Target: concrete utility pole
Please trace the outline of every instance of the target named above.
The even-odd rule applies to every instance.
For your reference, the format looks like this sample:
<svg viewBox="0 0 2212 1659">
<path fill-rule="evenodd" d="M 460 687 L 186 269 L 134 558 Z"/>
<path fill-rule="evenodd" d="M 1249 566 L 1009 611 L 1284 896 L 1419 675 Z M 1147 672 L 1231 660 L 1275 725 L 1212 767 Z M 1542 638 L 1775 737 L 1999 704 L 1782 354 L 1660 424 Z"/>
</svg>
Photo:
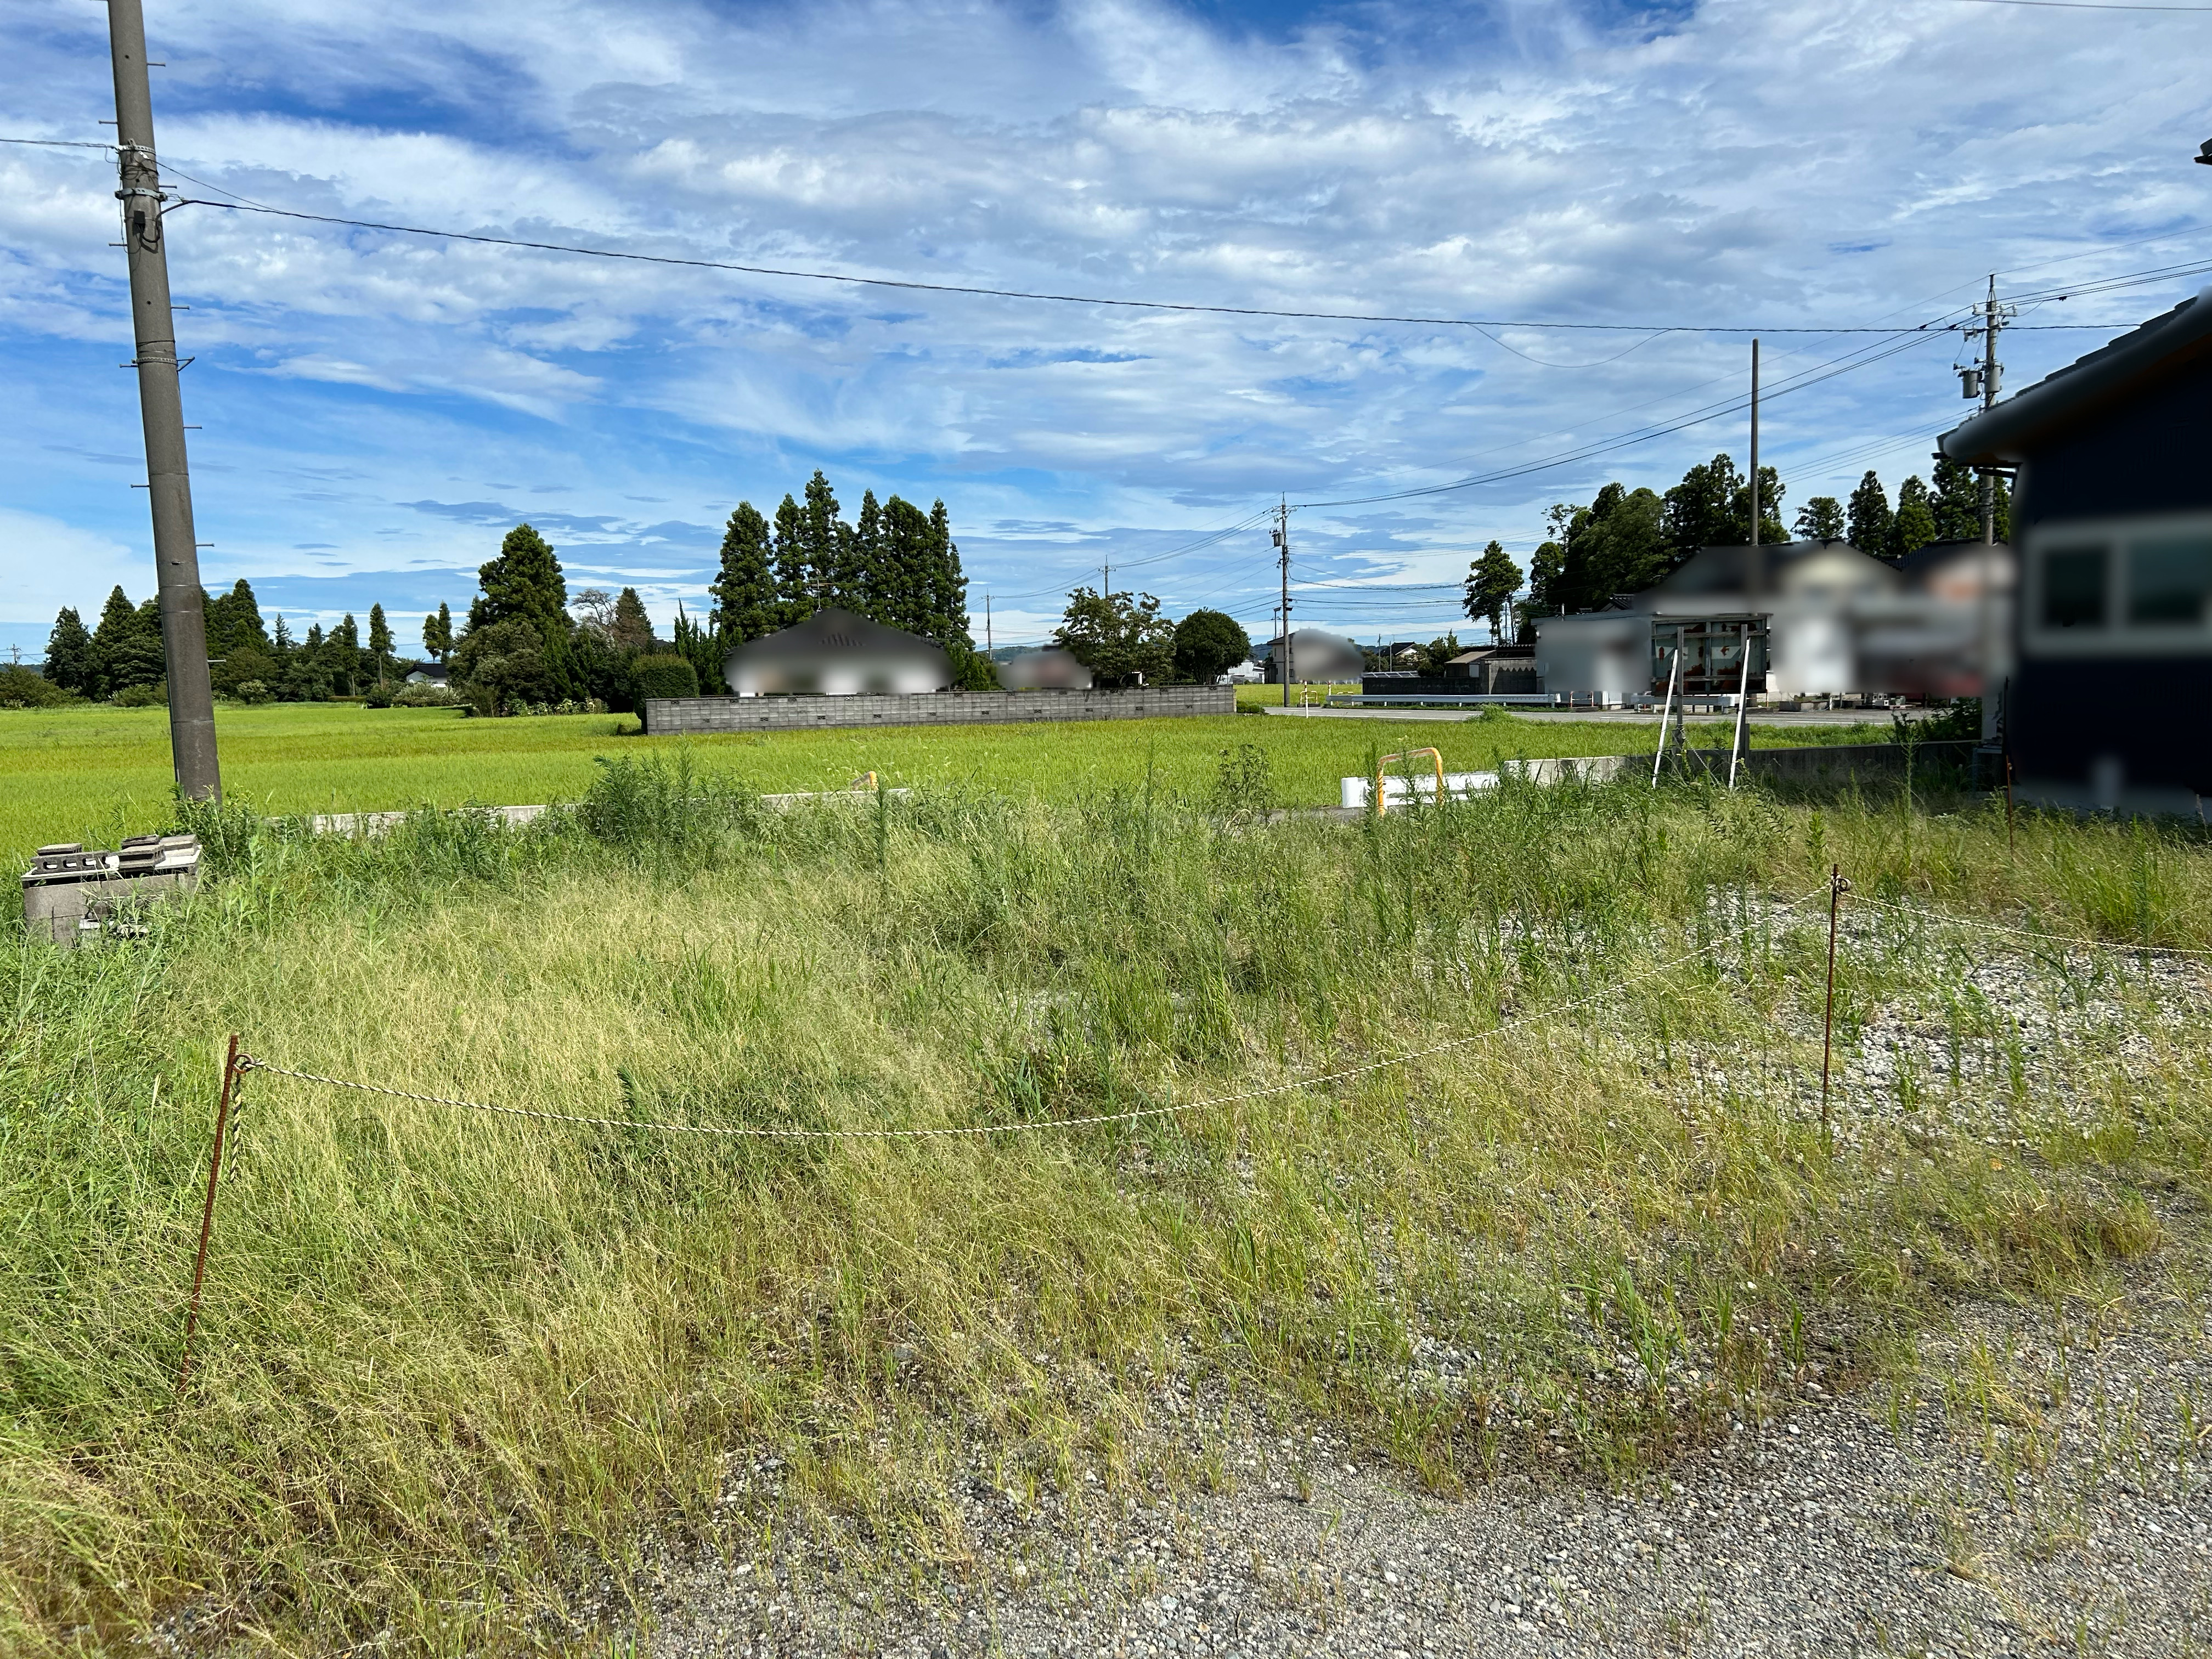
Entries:
<svg viewBox="0 0 2212 1659">
<path fill-rule="evenodd" d="M 992 596 L 987 592 L 986 599 L 987 626 L 987 660 L 992 663 L 995 670 L 995 652 L 992 618 Z"/>
<path fill-rule="evenodd" d="M 1282 688 L 1282 706 L 1286 708 L 1290 706 L 1290 688 L 1292 668 L 1291 637 L 1291 601 L 1288 590 L 1288 574 L 1290 561 L 1286 496 L 1279 505 L 1278 524 L 1272 538 L 1279 552 L 1281 596 L 1280 661 L 1278 665 Z"/>
<path fill-rule="evenodd" d="M 154 137 L 141 0 L 109 0 L 124 243 L 126 247 L 149 494 L 176 785 L 188 799 L 220 799 L 221 787 L 201 582 L 198 563 L 157 163 Z"/>
</svg>

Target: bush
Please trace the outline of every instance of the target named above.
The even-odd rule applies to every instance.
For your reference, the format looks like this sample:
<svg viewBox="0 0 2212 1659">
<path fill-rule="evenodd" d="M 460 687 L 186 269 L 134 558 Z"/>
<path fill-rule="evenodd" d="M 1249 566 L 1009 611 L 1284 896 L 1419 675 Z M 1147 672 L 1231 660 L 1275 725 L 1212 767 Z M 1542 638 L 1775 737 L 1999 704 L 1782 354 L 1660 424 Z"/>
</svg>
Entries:
<svg viewBox="0 0 2212 1659">
<path fill-rule="evenodd" d="M 164 705 L 168 701 L 166 683 L 132 684 L 118 690 L 108 701 L 117 708 L 137 708 Z"/>
<path fill-rule="evenodd" d="M 236 685 L 232 694 L 237 701 L 250 705 L 265 704 L 275 700 L 275 692 L 266 682 L 256 678 L 244 681 Z"/>
<path fill-rule="evenodd" d="M 396 694 L 386 685 L 380 684 L 370 688 L 362 699 L 365 707 L 371 708 L 387 708 L 393 706 Z"/>
<path fill-rule="evenodd" d="M 392 705 L 402 708 L 448 708 L 459 705 L 463 701 L 445 685 L 426 682 L 402 685 L 392 694 Z"/>
<path fill-rule="evenodd" d="M 452 667 L 452 678 L 479 714 L 496 714 L 553 699 L 557 689 L 546 660 L 544 635 L 533 623 L 509 619 L 471 630 L 456 649 Z"/>
<path fill-rule="evenodd" d="M 647 698 L 694 697 L 701 695 L 696 669 L 688 659 L 672 654 L 658 654 L 641 657 L 636 664 L 635 677 L 640 704 Z"/>
<path fill-rule="evenodd" d="M 0 708 L 44 708 L 61 706 L 77 701 L 71 693 L 41 676 L 17 665 L 0 669 Z"/>
</svg>

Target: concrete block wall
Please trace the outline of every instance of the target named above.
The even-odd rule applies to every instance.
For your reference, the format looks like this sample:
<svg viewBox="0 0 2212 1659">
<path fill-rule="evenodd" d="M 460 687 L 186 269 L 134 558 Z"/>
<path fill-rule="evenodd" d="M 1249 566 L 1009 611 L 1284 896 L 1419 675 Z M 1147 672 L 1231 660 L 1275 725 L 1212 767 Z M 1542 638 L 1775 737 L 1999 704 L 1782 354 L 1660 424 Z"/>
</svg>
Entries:
<svg viewBox="0 0 2212 1659">
<path fill-rule="evenodd" d="M 953 725 L 1131 719 L 1234 714 L 1235 688 L 1218 685 L 1169 685 L 1114 690 L 1044 689 L 1021 691 L 648 699 L 645 709 L 645 727 L 653 734 L 698 734 L 884 726 Z"/>
</svg>

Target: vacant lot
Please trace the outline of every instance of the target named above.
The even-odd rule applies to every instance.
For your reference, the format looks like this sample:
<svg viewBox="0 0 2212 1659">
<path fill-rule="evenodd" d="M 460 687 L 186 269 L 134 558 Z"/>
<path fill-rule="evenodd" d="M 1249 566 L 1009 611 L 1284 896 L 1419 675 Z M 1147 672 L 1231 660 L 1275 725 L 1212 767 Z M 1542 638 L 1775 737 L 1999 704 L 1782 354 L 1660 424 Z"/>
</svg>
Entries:
<svg viewBox="0 0 2212 1659">
<path fill-rule="evenodd" d="M 1224 746 L 1250 743 L 1268 753 L 1275 787 L 1287 804 L 1334 803 L 1340 777 L 1360 772 L 1369 751 L 1439 743 L 1453 767 L 1489 767 L 1500 757 L 1616 753 L 1650 739 L 1615 727 L 1493 721 L 1449 727 L 1382 722 L 1294 722 L 1257 717 L 938 729 L 922 727 L 669 739 L 639 737 L 634 716 L 465 720 L 451 710 L 368 709 L 354 703 L 221 707 L 217 717 L 227 793 L 264 813 L 400 809 L 418 805 L 528 804 L 576 796 L 592 779 L 595 756 L 692 750 L 702 763 L 761 792 L 842 788 L 854 775 L 875 769 L 895 783 L 984 788 L 1070 800 L 1085 790 L 1142 781 L 1150 765 L 1160 789 L 1206 787 Z M 167 814 L 171 774 L 166 710 L 93 708 L 0 713 L 0 857 L 13 859 L 40 844 L 71 839 L 101 844 L 156 826 Z M 1833 734 L 1761 733 L 1757 742 L 1814 740 Z"/>
<path fill-rule="evenodd" d="M 628 1626 L 640 1540 L 748 1554 L 801 1529 L 835 1541 L 834 1570 L 885 1603 L 977 1569 L 976 1494 L 1068 1515 L 1229 1478 L 1193 1403 L 1231 1401 L 1449 1494 L 1495 1480 L 1626 1482 L 1802 1398 L 1875 1376 L 1962 1298 L 2096 1297 L 2128 1260 L 2200 1261 L 2211 1037 L 2199 960 L 2011 940 L 1926 912 L 2134 945 L 2212 948 L 2212 872 L 2199 841 L 2151 830 L 2027 819 L 2009 850 L 2002 813 L 1971 801 L 1526 787 L 1364 828 L 1254 819 L 1266 796 L 1246 766 L 1147 795 L 1139 731 L 1119 776 L 1066 803 L 939 788 L 871 807 L 766 811 L 741 787 L 647 765 L 603 768 L 583 805 L 517 832 L 434 812 L 373 843 L 203 817 L 214 878 L 143 940 L 69 955 L 10 944 L 0 1085 L 0 1650 L 125 1649 L 155 1629 L 237 1651 L 489 1650 L 564 1644 L 605 1653 L 594 1617 Z M 572 1117 L 832 1135 L 772 1139 L 507 1116 L 252 1073 L 218 1218 L 198 1372 L 174 1395 L 221 1041 L 236 1030 L 255 1055 L 300 1070 Z M 1829 864 L 1856 881 L 1836 976 L 1844 1085 L 1830 1137 L 1817 1104 Z M 1245 720 L 1212 739 L 1320 740 Z"/>
</svg>

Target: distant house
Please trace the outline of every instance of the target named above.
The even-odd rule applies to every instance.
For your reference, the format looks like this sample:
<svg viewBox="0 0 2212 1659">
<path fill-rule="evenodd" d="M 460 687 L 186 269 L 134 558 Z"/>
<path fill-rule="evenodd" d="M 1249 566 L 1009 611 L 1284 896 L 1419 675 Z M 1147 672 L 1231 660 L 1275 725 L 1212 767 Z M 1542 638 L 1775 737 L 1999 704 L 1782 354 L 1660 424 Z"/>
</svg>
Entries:
<svg viewBox="0 0 2212 1659">
<path fill-rule="evenodd" d="M 446 665 L 432 662 L 417 662 L 410 665 L 404 677 L 404 683 L 410 684 L 430 684 L 442 687 L 447 685 L 449 671 Z"/>
<path fill-rule="evenodd" d="M 1284 674 L 1279 659 L 1287 653 L 1289 678 L 1296 684 L 1328 684 L 1358 681 L 1365 667 L 1365 655 L 1356 644 L 1340 636 L 1316 629 L 1300 629 L 1291 633 L 1285 654 L 1281 635 L 1267 642 L 1262 663 L 1267 684 L 1280 684 Z"/>
<path fill-rule="evenodd" d="M 2053 805 L 2104 810 L 2199 814 L 2212 787 L 2212 726 L 2201 716 L 2212 702 L 2212 288 L 1953 429 L 1940 441 L 1944 455 L 1972 466 L 2016 469 L 2010 520 L 2021 556 L 2021 586 L 2003 735 L 2020 794 Z"/>
<path fill-rule="evenodd" d="M 740 696 L 788 694 L 845 695 L 937 691 L 951 684 L 950 655 L 933 641 L 837 607 L 825 607 L 802 623 L 735 647 L 726 658 L 725 674 L 730 689 Z"/>
<path fill-rule="evenodd" d="M 1000 665 L 998 671 L 1000 685 L 1009 690 L 1042 689 L 1091 689 L 1094 684 L 1093 672 L 1063 647 L 1049 647 L 1017 653 Z"/>
</svg>

